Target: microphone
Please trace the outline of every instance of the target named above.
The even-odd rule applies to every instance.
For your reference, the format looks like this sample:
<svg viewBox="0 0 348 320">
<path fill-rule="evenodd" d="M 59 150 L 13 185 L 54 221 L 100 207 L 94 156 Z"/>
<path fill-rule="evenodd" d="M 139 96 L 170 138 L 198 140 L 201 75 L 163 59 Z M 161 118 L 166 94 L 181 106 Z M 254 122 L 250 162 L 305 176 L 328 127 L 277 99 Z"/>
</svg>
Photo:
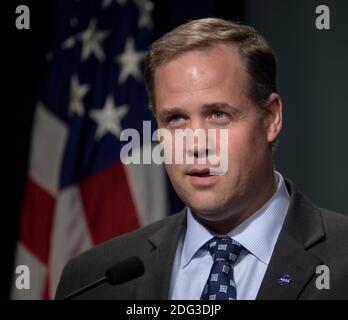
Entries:
<svg viewBox="0 0 348 320">
<path fill-rule="evenodd" d="M 113 265 L 106 270 L 105 275 L 101 278 L 65 296 L 63 300 L 69 300 L 106 282 L 107 282 L 111 285 L 117 285 L 122 284 L 139 277 L 143 275 L 145 271 L 144 263 L 137 257 L 134 256 Z"/>
</svg>

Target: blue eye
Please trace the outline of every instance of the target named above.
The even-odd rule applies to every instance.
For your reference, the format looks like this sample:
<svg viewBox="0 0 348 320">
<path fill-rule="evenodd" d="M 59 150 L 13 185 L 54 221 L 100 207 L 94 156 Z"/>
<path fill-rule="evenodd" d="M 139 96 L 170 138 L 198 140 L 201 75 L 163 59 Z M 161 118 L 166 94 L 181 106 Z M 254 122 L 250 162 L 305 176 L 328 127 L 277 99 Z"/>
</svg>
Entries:
<svg viewBox="0 0 348 320">
<path fill-rule="evenodd" d="M 183 117 L 179 115 L 174 115 L 176 116 L 173 116 L 168 119 L 168 123 L 178 123 L 181 119 L 182 121 Z"/>
<path fill-rule="evenodd" d="M 225 113 L 221 111 L 215 111 L 217 112 L 213 112 L 213 117 L 217 118 L 221 118 L 225 116 Z"/>
</svg>

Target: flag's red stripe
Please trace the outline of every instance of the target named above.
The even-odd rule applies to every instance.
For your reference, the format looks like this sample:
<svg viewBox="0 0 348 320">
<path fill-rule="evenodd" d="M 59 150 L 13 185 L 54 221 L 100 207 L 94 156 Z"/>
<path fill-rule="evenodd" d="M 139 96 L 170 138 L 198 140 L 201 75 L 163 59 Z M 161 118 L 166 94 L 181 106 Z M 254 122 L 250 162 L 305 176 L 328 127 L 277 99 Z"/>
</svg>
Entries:
<svg viewBox="0 0 348 320">
<path fill-rule="evenodd" d="M 43 293 L 42 300 L 49 300 L 55 298 L 50 296 L 50 291 L 49 278 L 48 273 L 47 273 L 45 281 L 44 289 Z"/>
<path fill-rule="evenodd" d="M 47 265 L 49 257 L 51 233 L 54 211 L 55 199 L 34 181 L 32 178 L 28 177 L 27 182 L 25 195 L 23 203 L 22 215 L 20 231 L 20 237 L 21 241 L 26 248 L 44 264 Z"/>
<path fill-rule="evenodd" d="M 100 243 L 113 237 L 133 230 L 139 227 L 139 222 L 136 211 L 127 180 L 126 174 L 123 165 L 119 162 L 112 166 L 101 171 L 94 175 L 90 176 L 83 181 L 79 185 L 81 197 L 89 228 L 94 244 Z"/>
</svg>

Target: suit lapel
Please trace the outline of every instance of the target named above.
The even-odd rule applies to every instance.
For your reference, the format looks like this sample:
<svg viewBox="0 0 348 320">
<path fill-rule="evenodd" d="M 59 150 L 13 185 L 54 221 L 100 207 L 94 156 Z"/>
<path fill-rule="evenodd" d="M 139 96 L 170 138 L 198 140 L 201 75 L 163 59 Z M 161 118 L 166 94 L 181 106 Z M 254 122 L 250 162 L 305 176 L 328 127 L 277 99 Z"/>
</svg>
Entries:
<svg viewBox="0 0 348 320">
<path fill-rule="evenodd" d="M 310 281 L 314 274 L 316 267 L 322 263 L 321 259 L 311 253 L 311 248 L 324 239 L 325 235 L 321 219 L 320 213 L 315 206 L 300 193 L 290 181 L 285 181 L 290 195 L 290 204 L 287 216 L 273 252 L 271 260 L 258 293 L 257 299 L 297 299 L 302 291 Z M 287 274 L 290 278 L 290 283 L 281 285 L 278 279 Z"/>
<path fill-rule="evenodd" d="M 292 237 L 285 233 L 279 238 L 279 239 L 270 263 L 257 296 L 257 300 L 268 300 L 285 299 L 289 300 L 296 299 L 304 288 L 314 275 L 314 271 L 318 265 L 320 265 L 322 261 L 309 253 L 295 241 Z M 282 285 L 279 283 L 279 279 L 285 275 L 290 276 L 290 283 Z"/>
<path fill-rule="evenodd" d="M 186 209 L 185 209 L 178 213 L 164 226 L 148 239 L 151 248 L 149 252 L 142 257 L 145 267 L 149 272 L 145 272 L 144 276 L 137 280 L 135 286 L 135 295 L 136 299 L 169 299 L 168 295 L 170 286 L 171 273 L 176 251 L 177 244 L 180 236 L 186 227 Z"/>
</svg>

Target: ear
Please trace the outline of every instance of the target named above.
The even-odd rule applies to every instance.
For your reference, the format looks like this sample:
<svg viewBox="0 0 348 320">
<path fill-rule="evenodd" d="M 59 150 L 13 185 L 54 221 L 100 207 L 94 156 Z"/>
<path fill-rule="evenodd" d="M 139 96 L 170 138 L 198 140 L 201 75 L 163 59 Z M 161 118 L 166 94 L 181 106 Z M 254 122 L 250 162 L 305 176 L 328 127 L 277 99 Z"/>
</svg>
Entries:
<svg viewBox="0 0 348 320">
<path fill-rule="evenodd" d="M 269 143 L 270 143 L 276 140 L 281 130 L 282 126 L 282 103 L 280 95 L 276 93 L 272 93 L 269 98 L 269 100 L 265 115 L 264 113 L 264 117 L 267 133 L 267 139 Z"/>
</svg>

